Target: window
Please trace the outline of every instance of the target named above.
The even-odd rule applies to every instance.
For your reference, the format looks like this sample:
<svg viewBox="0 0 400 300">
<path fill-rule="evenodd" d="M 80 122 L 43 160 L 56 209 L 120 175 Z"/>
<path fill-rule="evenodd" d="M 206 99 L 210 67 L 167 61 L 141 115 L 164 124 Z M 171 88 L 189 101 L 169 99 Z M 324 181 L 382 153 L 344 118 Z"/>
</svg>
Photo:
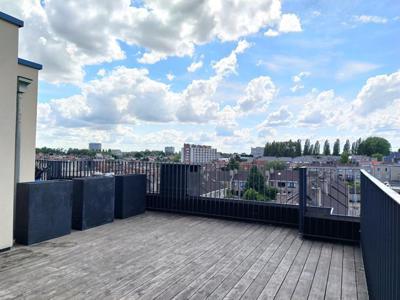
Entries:
<svg viewBox="0 0 400 300">
<path fill-rule="evenodd" d="M 283 188 L 286 186 L 285 182 L 278 182 L 278 187 Z"/>
</svg>

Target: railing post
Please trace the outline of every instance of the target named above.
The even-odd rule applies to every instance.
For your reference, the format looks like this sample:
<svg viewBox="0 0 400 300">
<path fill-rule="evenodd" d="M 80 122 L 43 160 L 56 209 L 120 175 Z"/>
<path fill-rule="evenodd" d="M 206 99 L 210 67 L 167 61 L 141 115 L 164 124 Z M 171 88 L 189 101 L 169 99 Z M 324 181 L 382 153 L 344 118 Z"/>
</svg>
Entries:
<svg viewBox="0 0 400 300">
<path fill-rule="evenodd" d="M 306 210 L 307 202 L 307 168 L 303 167 L 302 166 L 299 170 L 299 230 L 302 235 L 304 232 L 304 219 Z"/>
</svg>

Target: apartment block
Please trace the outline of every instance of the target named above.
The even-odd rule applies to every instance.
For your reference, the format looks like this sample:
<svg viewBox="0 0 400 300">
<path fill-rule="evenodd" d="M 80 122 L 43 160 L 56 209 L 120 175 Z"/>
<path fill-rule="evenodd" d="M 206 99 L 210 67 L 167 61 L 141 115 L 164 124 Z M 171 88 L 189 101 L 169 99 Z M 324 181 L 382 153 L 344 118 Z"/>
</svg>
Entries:
<svg viewBox="0 0 400 300">
<path fill-rule="evenodd" d="M 181 154 L 181 162 L 186 163 L 205 163 L 213 161 L 218 159 L 217 150 L 211 147 L 212 146 L 200 145 L 188 144 L 184 144 Z"/>
</svg>

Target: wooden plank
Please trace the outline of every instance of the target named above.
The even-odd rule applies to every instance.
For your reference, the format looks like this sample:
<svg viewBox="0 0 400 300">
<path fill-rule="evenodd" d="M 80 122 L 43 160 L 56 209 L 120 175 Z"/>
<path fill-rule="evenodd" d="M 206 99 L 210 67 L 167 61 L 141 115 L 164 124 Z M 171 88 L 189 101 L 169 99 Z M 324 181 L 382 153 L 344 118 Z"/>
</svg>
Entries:
<svg viewBox="0 0 400 300">
<path fill-rule="evenodd" d="M 242 277 L 249 269 L 260 257 L 271 245 L 272 240 L 267 238 L 243 260 L 243 262 L 229 274 L 213 292 L 209 297 L 213 299 L 220 299 L 225 297 Z"/>
<path fill-rule="evenodd" d="M 156 277 L 135 291 L 131 291 L 128 295 L 123 295 L 128 299 L 135 298 L 139 296 L 143 299 L 153 299 L 167 289 L 169 290 L 175 283 L 185 278 L 185 276 L 190 274 L 204 267 L 208 268 L 219 259 L 231 251 L 232 243 L 223 244 L 217 249 L 213 249 L 204 253 L 204 254 L 190 261 L 185 262 L 176 269 L 172 269 L 168 272 Z M 253 231 L 252 235 L 247 237 L 246 241 L 250 242 L 253 240 L 258 240 L 262 238 L 265 233 L 268 233 L 269 229 L 261 226 L 256 229 L 258 230 Z M 213 245 L 217 244 L 220 239 L 211 241 Z M 235 246 L 235 242 L 242 243 L 234 238 L 233 243 L 233 247 Z M 237 236 L 235 232 L 233 232 L 233 237 Z M 194 248 L 191 252 L 195 252 Z"/>
<path fill-rule="evenodd" d="M 178 282 L 173 286 L 169 287 L 167 291 L 157 297 L 159 299 L 168 299 L 172 298 L 177 299 L 186 299 L 190 297 L 196 290 L 200 288 L 202 284 L 217 273 L 235 257 L 240 251 L 240 250 L 244 245 L 242 242 L 241 248 L 234 249 L 232 255 L 226 255 L 213 265 L 205 271 L 201 269 L 197 272 L 190 276 L 186 276 Z M 271 243 L 275 240 L 282 230 L 281 228 L 277 228 L 271 227 L 271 232 L 268 237 Z"/>
<path fill-rule="evenodd" d="M 329 272 L 332 253 L 332 244 L 324 244 L 322 248 L 320 257 L 316 271 L 313 280 L 309 296 L 309 299 L 322 299 L 325 297 L 325 293 L 326 289 L 328 276 Z"/>
<path fill-rule="evenodd" d="M 343 266 L 342 289 L 342 299 L 357 299 L 356 279 L 355 272 L 354 252 L 354 248 L 350 246 L 344 246 Z"/>
<path fill-rule="evenodd" d="M 355 251 L 355 264 L 356 274 L 357 292 L 357 296 L 358 300 L 365 300 L 369 299 L 368 291 L 365 273 L 362 255 L 361 248 L 356 246 Z"/>
<path fill-rule="evenodd" d="M 261 299 L 273 299 L 276 295 L 289 270 L 293 263 L 295 258 L 296 257 L 301 246 L 303 241 L 298 236 L 285 255 L 275 271 L 264 288 L 259 297 Z"/>
<path fill-rule="evenodd" d="M 297 231 L 290 231 L 283 242 L 277 249 L 271 258 L 268 262 L 262 269 L 256 278 L 254 279 L 245 292 L 242 297 L 242 299 L 257 299 L 259 295 L 260 295 L 266 284 L 272 275 L 290 247 L 297 237 Z"/>
<path fill-rule="evenodd" d="M 331 263 L 329 271 L 327 287 L 326 292 L 326 299 L 341 299 L 342 276 L 343 256 L 343 245 L 336 244 L 333 246 Z"/>
<path fill-rule="evenodd" d="M 308 256 L 311 250 L 312 242 L 307 240 L 304 240 L 299 252 L 294 261 L 288 273 L 280 287 L 275 299 L 279 299 L 284 300 L 291 298 L 302 271 L 305 265 Z"/>
<path fill-rule="evenodd" d="M 279 238 L 275 239 L 270 245 L 258 259 L 249 269 L 225 297 L 227 299 L 239 299 L 244 293 L 255 279 L 256 279 L 258 275 L 279 247 L 279 245 L 283 242 L 285 235 L 280 233 Z"/>
<path fill-rule="evenodd" d="M 313 244 L 304 267 L 301 274 L 292 297 L 294 299 L 307 299 L 308 297 L 313 280 L 317 267 L 320 258 L 322 247 L 322 243 L 318 242 L 313 243 Z"/>
</svg>

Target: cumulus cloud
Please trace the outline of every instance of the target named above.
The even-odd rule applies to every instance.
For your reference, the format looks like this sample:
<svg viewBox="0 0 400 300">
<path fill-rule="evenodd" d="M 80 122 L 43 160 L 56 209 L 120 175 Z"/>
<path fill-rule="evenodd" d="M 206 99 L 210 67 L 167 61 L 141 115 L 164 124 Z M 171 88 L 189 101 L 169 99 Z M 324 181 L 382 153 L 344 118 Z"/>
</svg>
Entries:
<svg viewBox="0 0 400 300">
<path fill-rule="evenodd" d="M 277 93 L 277 89 L 271 78 L 267 76 L 261 76 L 251 80 L 248 84 L 245 90 L 245 95 L 239 98 L 238 103 L 236 107 L 239 113 L 243 114 L 255 112 L 262 112 L 266 110 L 269 104 L 276 95 Z"/>
<path fill-rule="evenodd" d="M 166 76 L 169 81 L 172 81 L 175 77 L 176 76 L 171 73 L 167 73 Z"/>
<path fill-rule="evenodd" d="M 300 125 L 309 126 L 313 126 L 332 125 L 343 115 L 343 111 L 345 107 L 346 101 L 341 97 L 337 96 L 333 90 L 327 90 L 319 93 L 315 91 L 311 92 L 309 95 L 306 95 L 306 101 L 303 106 L 303 109 L 300 111 L 298 121 Z"/>
<path fill-rule="evenodd" d="M 276 29 L 270 29 L 264 34 L 269 37 L 274 37 L 279 35 L 283 33 L 296 32 L 301 32 L 302 30 L 300 19 L 294 14 L 283 14 L 280 19 L 280 20 Z"/>
<path fill-rule="evenodd" d="M 260 29 L 278 24 L 282 32 L 297 31 L 296 23 L 297 17 L 291 14 L 281 14 L 281 0 L 258 0 L 254 1 L 238 0 L 173 1 L 145 0 L 138 5 L 128 0 L 100 1 L 90 0 L 85 1 L 71 0 L 67 1 L 57 0 L 40 1 L 34 0 L 0 2 L 0 9 L 24 20 L 26 25 L 21 31 L 21 56 L 43 63 L 45 67 L 42 73 L 42 79 L 55 83 L 63 82 L 80 83 L 84 77 L 84 66 L 124 59 L 126 55 L 121 47 L 120 42 L 142 47 L 146 50 L 138 61 L 142 63 L 154 63 L 172 56 L 192 56 L 196 46 L 205 44 L 216 39 L 223 41 L 234 41 L 251 34 L 257 33 Z"/>
<path fill-rule="evenodd" d="M 400 70 L 391 74 L 380 75 L 369 78 L 358 94 L 354 102 L 354 110 L 363 115 L 366 115 L 373 112 L 387 107 L 391 105 L 396 101 L 400 101 Z"/>
<path fill-rule="evenodd" d="M 250 45 L 245 41 L 240 41 L 228 57 L 233 58 L 234 64 L 227 63 L 226 56 L 216 63 L 215 74 L 208 79 L 194 80 L 180 92 L 173 92 L 168 84 L 151 79 L 147 69 L 117 67 L 108 72 L 101 72 L 102 76 L 81 85 L 81 93 L 64 99 L 53 99 L 46 103 L 39 104 L 39 123 L 71 128 L 82 127 L 115 126 L 119 124 L 135 124 L 142 121 L 147 122 L 164 122 L 199 123 L 215 122 L 213 124 L 222 124 L 232 129 L 236 126 L 236 115 L 234 110 L 229 106 L 221 108 L 219 102 L 214 98 L 217 89 L 226 76 L 236 72 L 237 65 L 236 60 L 236 55 L 245 51 Z M 173 79 L 172 74 L 168 74 L 166 78 Z"/>
<path fill-rule="evenodd" d="M 289 125 L 292 120 L 293 116 L 292 112 L 290 111 L 289 110 L 287 106 L 281 106 L 278 111 L 273 112 L 269 114 L 267 118 L 261 125 L 261 126 L 265 127 L 272 126 L 280 126 Z"/>
</svg>

